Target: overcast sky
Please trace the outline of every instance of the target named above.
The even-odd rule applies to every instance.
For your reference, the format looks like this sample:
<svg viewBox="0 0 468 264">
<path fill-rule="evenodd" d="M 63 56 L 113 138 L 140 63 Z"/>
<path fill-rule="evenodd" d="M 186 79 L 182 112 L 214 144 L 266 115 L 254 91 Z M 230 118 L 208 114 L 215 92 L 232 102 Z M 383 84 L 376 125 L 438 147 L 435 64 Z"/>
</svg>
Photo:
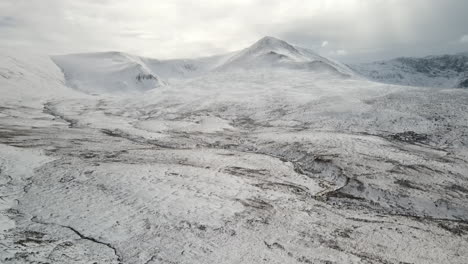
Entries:
<svg viewBox="0 0 468 264">
<path fill-rule="evenodd" d="M 274 36 L 295 44 L 312 49 L 323 55 L 333 57 L 346 62 L 375 60 L 401 56 L 417 56 L 468 51 L 468 0 L 197 0 L 0 0 L 0 45 L 29 48 L 53 54 L 62 53 L 118 50 L 162 59 L 167 58 L 194 57 L 217 54 L 244 48 L 265 35 Z"/>
</svg>

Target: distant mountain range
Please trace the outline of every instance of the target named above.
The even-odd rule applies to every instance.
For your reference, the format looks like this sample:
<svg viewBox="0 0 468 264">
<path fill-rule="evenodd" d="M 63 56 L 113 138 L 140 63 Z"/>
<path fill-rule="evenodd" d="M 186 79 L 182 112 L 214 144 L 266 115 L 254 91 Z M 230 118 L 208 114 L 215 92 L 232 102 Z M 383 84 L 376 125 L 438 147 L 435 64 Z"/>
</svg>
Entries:
<svg viewBox="0 0 468 264">
<path fill-rule="evenodd" d="M 279 39 L 266 36 L 245 49 L 215 56 L 190 59 L 181 59 L 161 60 L 137 56 L 121 52 L 108 52 L 62 55 L 51 58 L 63 72 L 68 86 L 87 93 L 96 93 L 145 91 L 174 82 L 194 78 L 211 73 L 244 70 L 282 70 L 305 71 L 314 74 L 325 73 L 330 74 L 331 78 L 359 78 L 359 76 L 378 82 L 410 86 L 453 88 L 468 88 L 468 53 L 462 53 L 453 55 L 431 56 L 420 58 L 405 57 L 382 61 L 360 64 L 346 65 L 320 55 L 311 50 L 293 45 Z"/>
<path fill-rule="evenodd" d="M 349 65 L 354 71 L 361 75 L 374 81 L 392 84 L 415 86 L 433 87 L 456 88 L 468 88 L 468 53 L 460 53 L 453 55 L 429 56 L 421 58 L 403 57 L 385 61 L 380 61 L 361 64 Z"/>
<path fill-rule="evenodd" d="M 245 49 L 215 56 L 191 59 L 160 60 L 136 56 L 121 52 L 109 52 L 76 54 L 53 56 L 52 60 L 58 65 L 63 72 L 68 86 L 87 93 L 145 91 L 179 80 L 189 79 L 210 73 L 243 70 L 271 70 L 275 69 L 288 70 L 301 70 L 313 73 L 325 73 L 340 77 L 348 77 L 353 75 L 353 71 L 343 64 L 321 56 L 311 50 L 295 46 L 274 37 L 264 37 Z"/>
</svg>

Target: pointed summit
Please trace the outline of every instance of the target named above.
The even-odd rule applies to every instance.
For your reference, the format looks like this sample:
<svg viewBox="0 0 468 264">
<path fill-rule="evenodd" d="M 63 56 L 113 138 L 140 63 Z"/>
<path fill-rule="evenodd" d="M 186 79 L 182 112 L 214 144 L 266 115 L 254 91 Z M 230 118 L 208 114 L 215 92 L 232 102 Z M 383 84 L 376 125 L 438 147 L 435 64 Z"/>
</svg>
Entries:
<svg viewBox="0 0 468 264">
<path fill-rule="evenodd" d="M 321 56 L 310 50 L 292 45 L 283 40 L 269 36 L 265 36 L 250 46 L 235 53 L 220 66 L 216 68 L 217 70 L 238 69 L 270 69 L 277 68 L 303 70 L 307 70 L 313 72 L 330 72 L 342 76 L 346 75 L 349 76 L 353 73 L 346 66 Z"/>
<path fill-rule="evenodd" d="M 293 52 L 297 52 L 297 50 L 291 45 L 285 41 L 279 39 L 274 37 L 269 36 L 265 36 L 256 42 L 251 46 L 248 49 L 253 51 L 262 49 L 265 50 L 273 51 L 281 49 L 284 49 Z"/>
<path fill-rule="evenodd" d="M 270 36 L 265 36 L 257 41 L 256 44 L 267 45 L 282 44 L 286 44 L 290 45 L 288 43 L 280 39 Z"/>
</svg>

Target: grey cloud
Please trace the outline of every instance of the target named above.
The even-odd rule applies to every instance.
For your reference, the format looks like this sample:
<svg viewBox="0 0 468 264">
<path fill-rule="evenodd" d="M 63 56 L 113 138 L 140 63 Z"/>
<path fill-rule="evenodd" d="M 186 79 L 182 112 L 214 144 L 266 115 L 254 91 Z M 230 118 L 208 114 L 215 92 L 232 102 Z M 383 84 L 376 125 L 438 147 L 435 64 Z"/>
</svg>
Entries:
<svg viewBox="0 0 468 264">
<path fill-rule="evenodd" d="M 461 35 L 466 32 L 466 25 L 468 25 L 468 1 L 457 0 L 439 1 L 399 1 L 371 1 L 359 11 L 346 16 L 335 16 L 331 13 L 325 13 L 320 16 L 290 22 L 282 26 L 279 35 L 284 38 L 302 45 L 316 46 L 321 40 L 329 40 L 328 49 L 346 49 L 350 52 L 347 59 L 351 61 L 368 60 L 401 56 L 421 56 L 429 54 L 452 53 L 459 51 L 468 50 L 468 46 L 457 43 Z"/>
<path fill-rule="evenodd" d="M 3 27 L 14 27 L 16 25 L 16 21 L 13 17 L 9 16 L 0 16 L 0 28 Z"/>
<path fill-rule="evenodd" d="M 189 0 L 156 1 L 150 0 L 123 0 L 119 1 L 101 0 L 42 0 L 3 0 L 0 4 L 0 35 L 5 45 L 21 45 L 51 53 L 58 53 L 112 50 L 120 50 L 160 58 L 186 57 L 211 55 L 245 47 L 264 35 L 276 36 L 292 43 L 311 48 L 325 55 L 336 57 L 346 62 L 380 59 L 403 55 L 422 55 L 468 51 L 468 44 L 463 37 L 467 35 L 468 15 L 468 1 L 460 0 L 320 0 L 309 1 L 303 0 L 282 1 L 278 0 L 228 0 L 224 1 L 202 0 L 196 2 Z M 322 45 L 326 40 L 328 45 Z"/>
</svg>

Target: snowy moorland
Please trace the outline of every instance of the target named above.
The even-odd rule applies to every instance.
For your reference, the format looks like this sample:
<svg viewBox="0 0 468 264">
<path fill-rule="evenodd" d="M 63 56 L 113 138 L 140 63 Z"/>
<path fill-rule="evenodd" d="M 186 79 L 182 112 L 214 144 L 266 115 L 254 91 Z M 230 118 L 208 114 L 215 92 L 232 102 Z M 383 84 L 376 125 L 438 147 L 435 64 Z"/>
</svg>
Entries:
<svg viewBox="0 0 468 264">
<path fill-rule="evenodd" d="M 431 56 L 421 58 L 403 57 L 387 61 L 382 61 L 352 65 L 353 70 L 366 77 L 372 80 L 392 84 L 427 87 L 458 88 L 468 88 L 468 53 L 460 53 L 453 55 Z"/>
<path fill-rule="evenodd" d="M 417 263 L 468 263 L 468 90 L 400 86 L 373 82 L 361 77 L 344 65 L 274 38 L 266 37 L 244 50 L 209 58 L 161 61 L 115 52 L 53 56 L 6 50 L 0 53 L 0 263 Z"/>
</svg>

